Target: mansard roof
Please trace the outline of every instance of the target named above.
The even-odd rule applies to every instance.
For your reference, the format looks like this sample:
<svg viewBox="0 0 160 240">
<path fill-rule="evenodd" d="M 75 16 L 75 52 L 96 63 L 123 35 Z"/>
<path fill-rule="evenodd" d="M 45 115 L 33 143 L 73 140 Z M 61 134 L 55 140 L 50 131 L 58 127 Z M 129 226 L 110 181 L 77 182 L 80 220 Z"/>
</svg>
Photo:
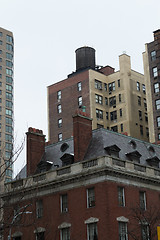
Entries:
<svg viewBox="0 0 160 240">
<path fill-rule="evenodd" d="M 98 157 L 104 156 L 108 156 L 108 151 L 105 150 L 112 147 L 112 152 L 118 150 L 119 154 L 119 158 L 123 160 L 123 161 L 128 160 L 128 153 L 137 153 L 139 156 L 139 164 L 146 166 L 150 165 L 149 160 L 153 158 L 153 154 L 159 158 L 160 158 L 160 146 L 139 140 L 125 135 L 101 128 L 92 131 L 92 138 L 84 158 L 84 160 L 94 159 Z M 74 149 L 73 136 L 72 138 L 53 144 L 49 145 L 45 147 L 45 153 L 41 160 L 42 162 L 46 161 L 50 163 L 50 170 L 56 169 L 58 167 L 62 167 L 62 160 L 66 154 L 69 155 L 74 156 Z M 26 177 L 26 166 L 21 171 L 17 178 L 22 178 Z M 154 148 L 154 152 L 149 150 Z M 159 161 L 157 166 L 159 168 Z"/>
</svg>

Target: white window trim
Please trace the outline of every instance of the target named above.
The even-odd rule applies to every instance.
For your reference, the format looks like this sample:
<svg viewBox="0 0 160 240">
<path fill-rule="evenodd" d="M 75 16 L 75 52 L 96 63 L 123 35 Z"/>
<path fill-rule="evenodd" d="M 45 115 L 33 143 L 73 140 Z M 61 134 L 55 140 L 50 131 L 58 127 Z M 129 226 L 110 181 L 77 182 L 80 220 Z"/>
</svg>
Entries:
<svg viewBox="0 0 160 240">
<path fill-rule="evenodd" d="M 98 218 L 90 217 L 89 219 L 85 220 L 85 222 L 83 223 L 87 224 L 96 223 L 100 220 Z"/>
<path fill-rule="evenodd" d="M 62 224 L 58 226 L 58 229 L 68 228 L 71 227 L 71 224 L 66 222 L 63 222 Z"/>
</svg>

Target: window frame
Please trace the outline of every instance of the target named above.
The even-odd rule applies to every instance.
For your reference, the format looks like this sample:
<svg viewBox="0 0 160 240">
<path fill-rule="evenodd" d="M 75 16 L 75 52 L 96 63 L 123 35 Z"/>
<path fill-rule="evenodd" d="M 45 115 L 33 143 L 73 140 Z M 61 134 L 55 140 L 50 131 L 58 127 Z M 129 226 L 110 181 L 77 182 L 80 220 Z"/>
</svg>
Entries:
<svg viewBox="0 0 160 240">
<path fill-rule="evenodd" d="M 93 187 L 89 188 L 87 190 L 87 208 L 90 208 L 95 207 L 95 188 Z"/>
<path fill-rule="evenodd" d="M 124 187 L 120 186 L 118 186 L 118 203 L 119 207 L 125 207 L 125 192 Z"/>
<path fill-rule="evenodd" d="M 61 209 L 61 213 L 65 213 L 68 212 L 68 194 L 66 193 L 67 194 L 62 194 L 60 197 Z"/>
</svg>

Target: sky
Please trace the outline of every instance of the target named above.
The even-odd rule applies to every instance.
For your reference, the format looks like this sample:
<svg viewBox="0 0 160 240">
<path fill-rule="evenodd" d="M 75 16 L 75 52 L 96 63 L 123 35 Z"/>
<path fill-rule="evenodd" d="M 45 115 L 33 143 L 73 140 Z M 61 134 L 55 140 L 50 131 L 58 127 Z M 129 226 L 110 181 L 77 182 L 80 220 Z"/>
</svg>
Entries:
<svg viewBox="0 0 160 240">
<path fill-rule="evenodd" d="M 47 93 L 47 86 L 64 79 L 76 68 L 75 61 L 75 50 L 80 47 L 85 46 L 89 46 L 95 48 L 96 52 L 96 64 L 101 66 L 109 65 L 118 70 L 119 68 L 118 56 L 125 52 L 127 54 L 131 56 L 131 65 L 133 70 L 143 73 L 143 67 L 142 54 L 145 50 L 145 43 L 153 41 L 153 31 L 160 28 L 160 0 L 114 0 L 110 1 L 106 0 L 61 0 L 57 1 L 53 0 L 0 0 L 0 26 L 13 32 L 14 36 L 14 114 L 15 142 L 16 146 L 20 145 L 29 127 L 41 129 L 48 140 Z M 25 148 L 15 164 L 14 169 L 15 174 L 24 166 L 26 157 Z"/>
</svg>

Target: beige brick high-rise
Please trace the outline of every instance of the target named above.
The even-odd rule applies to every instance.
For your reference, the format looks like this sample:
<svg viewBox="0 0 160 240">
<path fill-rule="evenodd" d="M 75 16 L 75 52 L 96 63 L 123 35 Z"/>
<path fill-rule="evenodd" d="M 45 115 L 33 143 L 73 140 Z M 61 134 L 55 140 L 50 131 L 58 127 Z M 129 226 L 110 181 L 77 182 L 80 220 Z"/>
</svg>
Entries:
<svg viewBox="0 0 160 240">
<path fill-rule="evenodd" d="M 0 28 L 0 157 L 1 163 L 0 161 L 1 170 L 0 168 L 1 174 L 1 183 L 9 181 L 12 179 L 12 159 L 11 159 L 13 147 L 13 77 L 14 55 L 14 43 L 13 36 L 12 32 L 2 28 Z"/>
<path fill-rule="evenodd" d="M 56 142 L 70 137 L 73 131 L 72 118 L 76 109 L 86 107 L 86 111 L 91 118 L 93 118 L 92 129 L 103 127 L 107 129 L 121 133 L 125 133 L 133 137 L 148 141 L 148 122 L 146 98 L 144 79 L 143 75 L 131 69 L 130 56 L 123 54 L 119 56 L 120 71 L 115 72 L 111 66 L 101 67 L 95 65 L 94 49 L 89 47 L 83 47 L 76 50 L 76 72 L 69 75 L 67 79 L 54 84 L 48 87 L 48 108 L 49 130 L 49 140 L 52 142 Z"/>
</svg>

